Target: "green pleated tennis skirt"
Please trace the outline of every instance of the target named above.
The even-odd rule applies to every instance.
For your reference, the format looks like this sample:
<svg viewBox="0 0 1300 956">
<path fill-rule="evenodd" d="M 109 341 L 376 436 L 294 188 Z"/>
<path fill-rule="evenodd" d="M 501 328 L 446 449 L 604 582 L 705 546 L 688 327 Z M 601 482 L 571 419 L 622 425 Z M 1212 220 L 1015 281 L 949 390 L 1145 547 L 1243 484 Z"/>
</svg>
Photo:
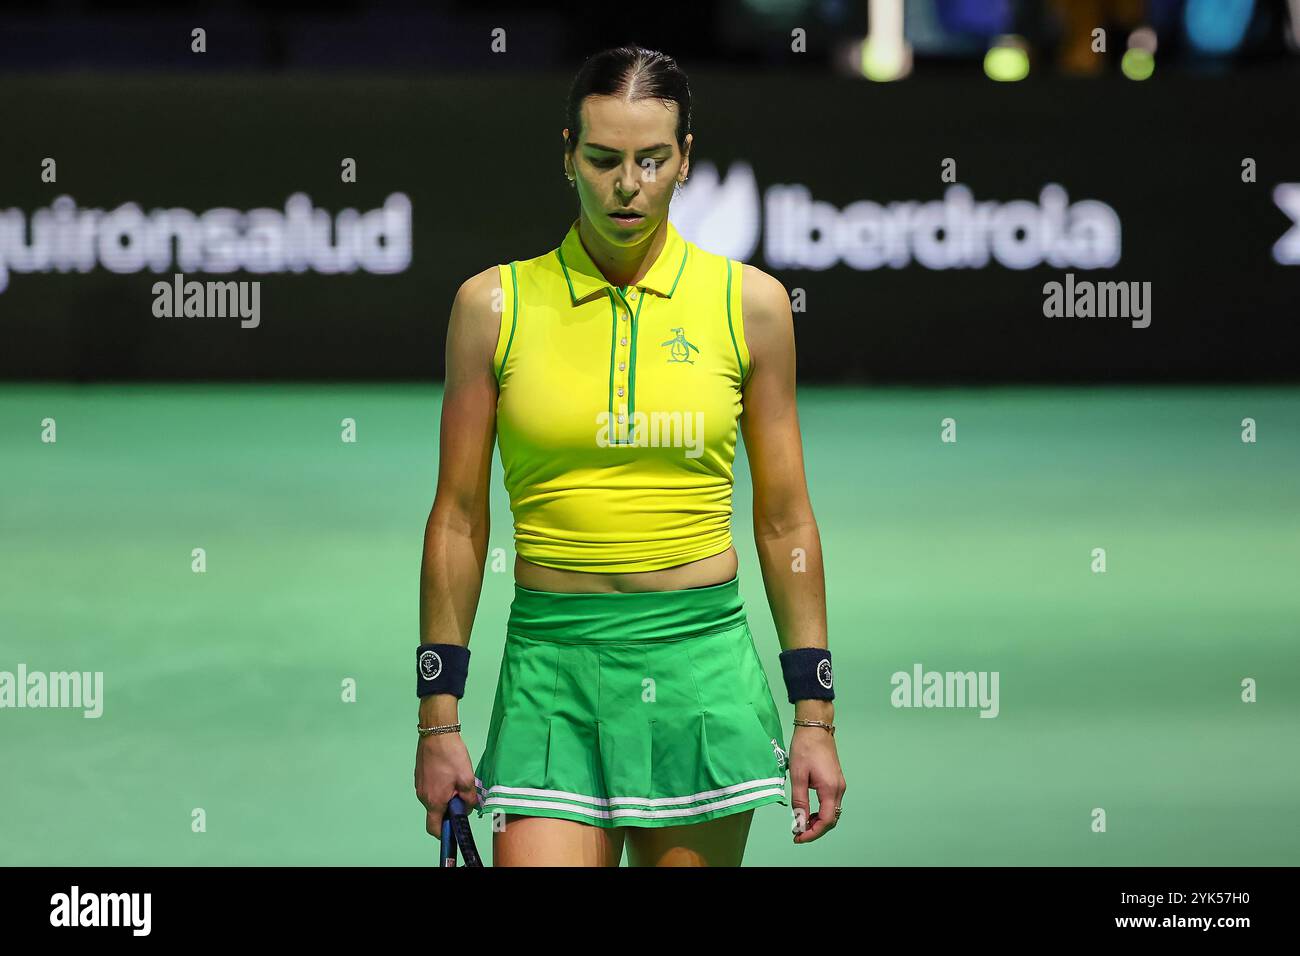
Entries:
<svg viewBox="0 0 1300 956">
<path fill-rule="evenodd" d="M 749 628 L 737 580 L 714 586 L 659 592 L 577 594 L 536 591 L 515 585 L 503 659 L 485 748 L 476 770 L 480 814 L 492 812 L 568 819 L 603 827 L 657 827 L 697 823 L 773 803 L 789 805 L 786 789 L 787 759 L 779 716 Z"/>
</svg>

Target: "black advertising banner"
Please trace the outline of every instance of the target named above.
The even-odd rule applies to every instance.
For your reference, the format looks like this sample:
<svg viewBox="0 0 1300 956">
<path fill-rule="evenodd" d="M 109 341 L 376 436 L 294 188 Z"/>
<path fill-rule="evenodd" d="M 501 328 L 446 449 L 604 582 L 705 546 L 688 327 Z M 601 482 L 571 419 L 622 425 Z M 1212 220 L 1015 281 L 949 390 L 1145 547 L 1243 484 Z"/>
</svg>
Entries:
<svg viewBox="0 0 1300 956">
<path fill-rule="evenodd" d="M 997 85 L 973 71 L 967 83 L 921 76 L 893 85 L 811 76 L 693 74 L 696 142 L 690 181 L 673 205 L 672 220 L 693 242 L 770 271 L 792 292 L 802 381 L 922 382 L 1041 381 L 1296 381 L 1294 332 L 1300 298 L 1300 111 L 1295 73 L 1273 67 L 1230 75 L 1159 75 L 1145 82 L 1043 78 Z M 441 377 L 448 310 L 459 283 L 492 264 L 540 255 L 558 244 L 577 210 L 562 173 L 560 132 L 568 75 L 419 77 L 5 77 L 0 84 L 5 147 L 0 152 L 0 375 L 7 379 L 435 379 Z"/>
</svg>

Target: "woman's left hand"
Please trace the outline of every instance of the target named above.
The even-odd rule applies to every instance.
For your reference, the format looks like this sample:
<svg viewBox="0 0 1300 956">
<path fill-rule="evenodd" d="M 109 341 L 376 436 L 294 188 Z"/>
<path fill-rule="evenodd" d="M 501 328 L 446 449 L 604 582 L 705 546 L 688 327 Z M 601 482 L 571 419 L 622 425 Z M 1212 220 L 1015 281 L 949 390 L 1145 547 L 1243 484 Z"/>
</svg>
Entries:
<svg viewBox="0 0 1300 956">
<path fill-rule="evenodd" d="M 790 769 L 792 792 L 792 809 L 795 817 L 794 840 L 796 844 L 809 843 L 818 839 L 837 825 L 839 812 L 847 786 L 838 758 L 833 735 L 823 728 L 796 726 L 792 735 L 790 750 Z M 815 790 L 818 798 L 817 813 L 811 813 L 809 802 L 809 789 Z"/>
</svg>

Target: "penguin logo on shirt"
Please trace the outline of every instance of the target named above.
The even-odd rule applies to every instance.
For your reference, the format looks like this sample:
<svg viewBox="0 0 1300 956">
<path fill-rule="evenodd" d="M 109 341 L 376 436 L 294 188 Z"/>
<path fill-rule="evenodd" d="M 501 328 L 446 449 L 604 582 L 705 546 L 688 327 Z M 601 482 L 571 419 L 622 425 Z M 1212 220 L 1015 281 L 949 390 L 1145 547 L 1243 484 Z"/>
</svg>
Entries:
<svg viewBox="0 0 1300 956">
<path fill-rule="evenodd" d="M 679 363 L 683 362 L 693 364 L 690 354 L 691 349 L 699 354 L 699 349 L 685 338 L 683 328 L 678 327 L 671 330 L 675 334 L 674 338 L 662 343 L 661 346 L 670 348 L 669 363 Z"/>
</svg>

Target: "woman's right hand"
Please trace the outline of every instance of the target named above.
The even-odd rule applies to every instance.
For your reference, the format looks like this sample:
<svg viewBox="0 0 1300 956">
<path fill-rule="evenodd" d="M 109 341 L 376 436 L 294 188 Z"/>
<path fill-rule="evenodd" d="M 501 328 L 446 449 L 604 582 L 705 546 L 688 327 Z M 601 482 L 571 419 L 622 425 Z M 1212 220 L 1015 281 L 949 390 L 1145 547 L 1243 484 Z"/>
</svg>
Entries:
<svg viewBox="0 0 1300 956">
<path fill-rule="evenodd" d="M 490 489 L 499 392 L 494 359 L 504 312 L 500 307 L 502 266 L 493 265 L 462 284 L 453 303 L 447 332 L 445 381 L 443 385 L 436 494 L 426 525 L 420 570 L 419 643 L 456 643 L 467 647 L 479 600 L 490 533 Z M 469 808 L 479 806 L 470 757 L 458 732 L 419 738 L 414 777 L 415 793 L 427 811 L 426 830 L 439 838 L 448 800 L 458 794 Z M 420 696 L 419 725 L 425 727 L 458 724 L 459 697 L 447 692 Z"/>
<path fill-rule="evenodd" d="M 427 811 L 426 830 L 432 836 L 440 839 L 442 822 L 452 795 L 459 795 L 469 809 L 478 805 L 478 799 L 472 764 L 465 743 L 458 732 L 421 737 L 418 742 L 414 778 L 416 795 Z"/>
</svg>

